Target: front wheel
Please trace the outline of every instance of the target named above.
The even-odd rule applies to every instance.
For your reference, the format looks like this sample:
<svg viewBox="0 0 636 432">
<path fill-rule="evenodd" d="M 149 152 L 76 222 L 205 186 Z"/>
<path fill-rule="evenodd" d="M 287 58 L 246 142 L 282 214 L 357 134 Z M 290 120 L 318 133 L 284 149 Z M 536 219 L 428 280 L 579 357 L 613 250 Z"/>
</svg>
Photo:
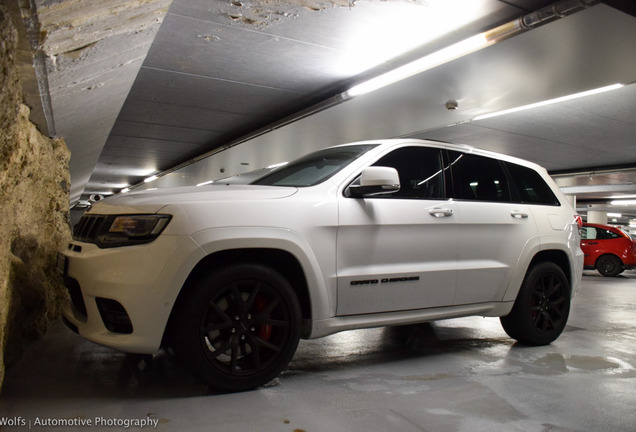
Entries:
<svg viewBox="0 0 636 432">
<path fill-rule="evenodd" d="M 562 269 L 554 263 L 544 262 L 535 265 L 530 268 L 521 287 L 512 310 L 509 315 L 500 318 L 503 327 L 508 335 L 522 343 L 535 346 L 548 344 L 555 340 L 562 332 L 566 324 L 569 314 L 571 293 L 568 281 Z"/>
<path fill-rule="evenodd" d="M 288 281 L 276 271 L 258 264 L 240 264 L 227 268 L 218 270 L 199 278 L 188 287 L 175 312 L 172 343 L 177 359 L 199 379 L 215 389 L 232 392 L 252 389 L 267 383 L 278 375 L 287 365 L 295 353 L 300 337 L 301 316 L 299 303 Z"/>
<path fill-rule="evenodd" d="M 618 275 L 623 272 L 623 264 L 621 260 L 617 257 L 613 255 L 603 255 L 598 259 L 597 264 L 597 269 L 602 276 L 609 277 L 614 277 Z"/>
</svg>

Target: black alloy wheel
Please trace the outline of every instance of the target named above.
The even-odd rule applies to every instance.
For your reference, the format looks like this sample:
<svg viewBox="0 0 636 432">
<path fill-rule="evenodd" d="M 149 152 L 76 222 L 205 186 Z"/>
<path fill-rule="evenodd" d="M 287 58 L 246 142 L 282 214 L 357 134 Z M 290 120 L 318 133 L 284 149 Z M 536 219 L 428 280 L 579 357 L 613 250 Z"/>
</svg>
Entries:
<svg viewBox="0 0 636 432">
<path fill-rule="evenodd" d="M 297 298 L 287 280 L 277 272 L 267 267 L 254 264 L 242 264 L 215 272 L 196 281 L 179 307 L 175 328 L 177 335 L 174 339 L 174 348 L 177 356 L 193 374 L 212 387 L 224 391 L 239 391 L 251 389 L 265 384 L 277 376 L 287 365 L 295 353 L 300 336 L 301 315 Z"/>
<path fill-rule="evenodd" d="M 562 332 L 567 322 L 570 309 L 571 298 L 569 282 L 561 268 L 552 262 L 544 262 L 531 267 L 526 276 L 510 314 L 500 319 L 504 329 L 509 336 L 527 345 L 546 345 L 555 340 Z"/>
</svg>

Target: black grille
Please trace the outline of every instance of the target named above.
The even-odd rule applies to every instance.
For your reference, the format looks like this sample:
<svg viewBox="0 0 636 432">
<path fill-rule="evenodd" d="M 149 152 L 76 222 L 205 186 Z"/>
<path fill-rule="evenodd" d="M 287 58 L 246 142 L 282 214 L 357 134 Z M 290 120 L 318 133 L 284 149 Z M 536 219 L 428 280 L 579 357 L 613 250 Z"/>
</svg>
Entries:
<svg viewBox="0 0 636 432">
<path fill-rule="evenodd" d="M 96 243 L 98 234 L 107 217 L 103 215 L 84 215 L 74 229 L 73 234 L 74 240 L 90 243 Z"/>
</svg>

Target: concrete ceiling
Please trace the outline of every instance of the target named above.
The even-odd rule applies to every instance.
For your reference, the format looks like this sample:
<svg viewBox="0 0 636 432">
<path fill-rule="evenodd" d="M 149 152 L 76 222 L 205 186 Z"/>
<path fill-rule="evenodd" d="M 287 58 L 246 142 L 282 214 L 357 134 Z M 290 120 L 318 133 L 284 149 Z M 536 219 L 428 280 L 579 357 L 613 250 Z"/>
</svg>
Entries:
<svg viewBox="0 0 636 432">
<path fill-rule="evenodd" d="M 522 17 L 553 3 L 545 0 L 361 0 L 353 3 L 346 0 L 162 0 L 146 1 L 100 0 L 13 0 L 5 2 L 25 24 L 19 27 L 28 43 L 23 52 L 35 51 L 35 73 L 24 67 L 25 97 L 33 109 L 33 119 L 46 133 L 65 137 L 71 151 L 72 204 L 93 194 L 108 194 L 139 183 L 150 174 L 172 172 L 163 183 L 196 182 L 204 176 L 213 179 L 262 167 L 314 148 L 354 140 L 403 136 L 427 138 L 468 144 L 533 160 L 558 173 L 585 171 L 579 175 L 557 176 L 562 186 L 577 194 L 580 203 L 597 206 L 609 196 L 636 195 L 636 115 L 636 68 L 636 21 L 633 3 L 619 0 L 603 2 L 578 1 L 556 2 L 560 8 L 573 4 L 590 6 L 476 52 L 370 94 L 344 101 L 339 96 L 351 85 L 486 30 Z M 479 115 L 605 86 L 616 82 L 626 84 L 622 89 L 577 100 L 483 120 L 473 120 Z M 450 112 L 444 107 L 448 100 L 457 100 L 460 109 Z M 193 165 L 188 162 L 203 155 L 213 155 Z M 626 209 L 625 213 L 636 219 L 636 210 Z"/>
</svg>

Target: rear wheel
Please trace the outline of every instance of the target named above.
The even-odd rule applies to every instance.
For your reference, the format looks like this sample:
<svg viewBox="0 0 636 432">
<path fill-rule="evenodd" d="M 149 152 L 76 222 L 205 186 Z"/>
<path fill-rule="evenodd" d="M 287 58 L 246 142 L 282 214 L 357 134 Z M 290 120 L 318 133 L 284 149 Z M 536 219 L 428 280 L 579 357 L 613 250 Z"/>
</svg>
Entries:
<svg viewBox="0 0 636 432">
<path fill-rule="evenodd" d="M 568 318 L 570 307 L 570 289 L 568 281 L 562 269 L 554 263 L 544 262 L 535 265 L 529 269 L 510 314 L 500 318 L 503 328 L 509 336 L 527 345 L 545 345 L 551 343 L 562 333 Z"/>
<path fill-rule="evenodd" d="M 613 255 L 602 255 L 598 260 L 596 266 L 600 274 L 606 277 L 614 277 L 619 275 L 624 270 L 622 261 L 617 257 Z"/>
<path fill-rule="evenodd" d="M 210 386 L 223 391 L 243 391 L 263 385 L 277 376 L 287 365 L 293 356 L 299 342 L 301 318 L 299 303 L 289 283 L 282 275 L 267 267 L 255 264 L 240 264 L 205 275 L 189 286 L 185 296 L 177 307 L 173 329 L 173 348 L 178 359 L 197 377 Z"/>
</svg>

